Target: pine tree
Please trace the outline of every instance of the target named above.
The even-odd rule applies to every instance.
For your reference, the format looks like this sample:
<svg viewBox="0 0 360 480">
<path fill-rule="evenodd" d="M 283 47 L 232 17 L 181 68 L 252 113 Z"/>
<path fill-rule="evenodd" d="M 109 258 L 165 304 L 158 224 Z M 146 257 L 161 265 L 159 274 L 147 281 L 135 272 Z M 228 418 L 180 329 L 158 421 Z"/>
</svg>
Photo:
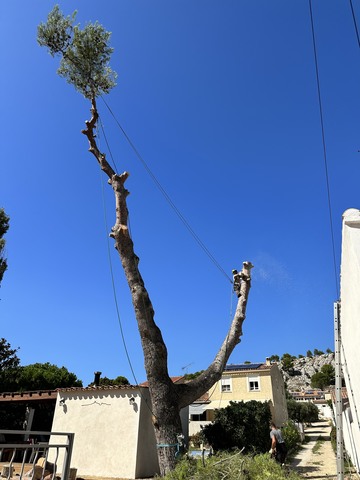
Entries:
<svg viewBox="0 0 360 480">
<path fill-rule="evenodd" d="M 78 26 L 74 26 L 75 14 L 65 18 L 57 6 L 49 14 L 47 23 L 42 23 L 38 28 L 38 44 L 47 47 L 50 54 L 61 58 L 58 73 L 71 84 L 91 102 L 91 119 L 85 122 L 87 127 L 82 132 L 87 138 L 90 146 L 89 151 L 93 154 L 113 189 L 116 203 L 116 222 L 110 234 L 115 242 L 130 290 L 141 340 L 152 406 L 154 430 L 157 444 L 167 446 L 157 449 L 161 476 L 175 467 L 175 454 L 179 436 L 182 432 L 180 417 L 180 410 L 194 401 L 207 391 L 219 380 L 231 353 L 240 340 L 250 286 L 250 273 L 252 266 L 250 262 L 244 262 L 242 271 L 237 274 L 237 288 L 238 302 L 235 315 L 229 330 L 212 364 L 195 378 L 183 384 L 173 383 L 168 373 L 167 360 L 167 349 L 160 330 L 154 319 L 154 310 L 139 269 L 139 259 L 134 251 L 134 245 L 128 230 L 128 216 L 127 197 L 129 193 L 124 186 L 129 173 L 117 174 L 109 164 L 104 153 L 99 150 L 96 140 L 95 130 L 99 116 L 96 101 L 98 96 L 108 93 L 115 85 L 116 74 L 109 66 L 110 57 L 113 50 L 109 45 L 110 34 L 98 23 L 88 24 L 81 30 Z"/>
</svg>

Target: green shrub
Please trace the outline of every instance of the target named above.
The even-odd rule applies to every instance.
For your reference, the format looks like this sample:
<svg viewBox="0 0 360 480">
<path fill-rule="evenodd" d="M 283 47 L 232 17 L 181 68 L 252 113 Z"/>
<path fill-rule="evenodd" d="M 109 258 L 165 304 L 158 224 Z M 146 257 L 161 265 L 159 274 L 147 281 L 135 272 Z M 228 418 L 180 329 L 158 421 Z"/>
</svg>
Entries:
<svg viewBox="0 0 360 480">
<path fill-rule="evenodd" d="M 337 449 L 336 438 L 337 437 L 336 428 L 334 425 L 331 429 L 330 436 L 331 444 L 334 451 L 335 453 Z"/>
<path fill-rule="evenodd" d="M 272 480 L 281 480 L 285 479 L 292 480 L 299 480 L 301 477 L 296 473 L 283 468 L 266 454 L 256 456 L 247 463 L 246 467 L 248 470 L 248 480 L 263 480 L 267 479 Z M 233 478 L 236 479 L 235 475 Z"/>
<path fill-rule="evenodd" d="M 317 406 L 310 402 L 298 402 L 293 399 L 288 399 L 287 404 L 288 414 L 290 419 L 299 422 L 311 423 L 317 421 L 318 421 L 318 416 L 319 412 Z"/>
<path fill-rule="evenodd" d="M 297 452 L 301 444 L 301 438 L 300 434 L 293 421 L 289 420 L 281 429 L 287 449 L 288 453 L 288 455 L 292 455 Z"/>
<path fill-rule="evenodd" d="M 223 453 L 205 459 L 205 465 L 203 465 L 201 460 L 189 459 L 184 459 L 180 461 L 175 470 L 169 473 L 165 476 L 165 480 L 267 480 L 301 480 L 300 476 L 286 468 L 283 468 L 271 458 L 269 454 L 262 454 L 254 456 L 247 455 L 243 455 L 239 452 L 233 453 Z"/>
<path fill-rule="evenodd" d="M 214 451 L 225 450 L 230 450 L 234 448 L 240 449 L 245 447 L 245 453 L 263 453 L 268 451 L 270 442 L 269 431 L 269 424 L 271 420 L 271 415 L 269 402 L 261 402 L 252 400 L 247 402 L 232 402 L 226 407 L 221 409 L 215 410 L 215 421 L 211 424 L 205 426 L 202 431 L 209 445 L 213 447 Z"/>
</svg>

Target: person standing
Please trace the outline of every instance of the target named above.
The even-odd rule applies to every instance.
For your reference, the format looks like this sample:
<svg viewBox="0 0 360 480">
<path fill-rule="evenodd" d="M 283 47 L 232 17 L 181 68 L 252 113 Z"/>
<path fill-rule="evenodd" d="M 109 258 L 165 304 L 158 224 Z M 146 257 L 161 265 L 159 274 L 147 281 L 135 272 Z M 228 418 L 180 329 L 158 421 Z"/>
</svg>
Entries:
<svg viewBox="0 0 360 480">
<path fill-rule="evenodd" d="M 274 457 L 276 461 L 282 465 L 284 465 L 286 457 L 287 451 L 286 446 L 284 440 L 282 436 L 281 430 L 276 427 L 275 423 L 272 422 L 270 425 L 270 429 L 271 447 L 270 452 Z"/>
</svg>

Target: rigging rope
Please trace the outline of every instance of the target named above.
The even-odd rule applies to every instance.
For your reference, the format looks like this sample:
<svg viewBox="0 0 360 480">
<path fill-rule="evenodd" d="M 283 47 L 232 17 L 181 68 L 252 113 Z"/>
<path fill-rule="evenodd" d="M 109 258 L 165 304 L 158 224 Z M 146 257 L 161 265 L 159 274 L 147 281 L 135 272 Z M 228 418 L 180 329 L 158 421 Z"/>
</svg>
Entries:
<svg viewBox="0 0 360 480">
<path fill-rule="evenodd" d="M 139 386 L 127 346 L 122 324 L 116 290 L 110 247 L 110 242 L 108 234 L 107 237 L 107 248 L 111 279 L 113 294 L 115 305 L 116 313 L 120 329 L 122 341 L 129 366 L 136 385 Z M 100 168 L 102 191 L 103 208 L 104 212 L 104 218 L 106 233 L 109 231 L 109 227 L 107 219 L 105 196 L 104 187 L 104 183 L 101 168 Z M 105 133 L 104 127 L 99 114 L 99 124 L 106 143 L 106 145 L 116 171 L 117 169 L 111 149 Z M 143 397 L 141 390 L 139 392 L 153 416 L 154 414 L 146 398 Z M 230 313 L 231 314 L 233 306 L 232 302 L 233 300 L 233 287 L 231 286 Z M 129 216 L 129 234 L 131 239 L 130 220 L 130 213 Z M 210 395 L 211 398 L 216 388 L 216 384 L 215 383 L 214 389 Z M 99 131 L 97 129 L 97 135 L 99 135 Z M 231 284 L 233 283 L 231 279 Z M 228 339 L 228 334 L 226 340 Z"/>
<path fill-rule="evenodd" d="M 338 277 L 336 261 L 335 248 L 334 235 L 332 213 L 331 199 L 330 190 L 328 170 L 326 145 L 324 125 L 321 93 L 320 84 L 318 63 L 317 56 L 317 52 L 315 35 L 313 18 L 312 5 L 312 1 L 310 0 L 309 1 L 310 18 L 311 22 L 312 38 L 314 57 L 316 75 L 317 89 L 321 128 L 323 151 L 324 162 L 326 182 L 328 205 L 330 226 L 332 247 L 333 265 L 334 268 L 335 282 L 337 298 L 339 298 Z"/>
<path fill-rule="evenodd" d="M 129 144 L 147 172 L 168 203 L 195 240 L 201 248 L 213 263 L 224 276 L 232 283 L 232 280 L 213 255 L 198 236 L 184 216 L 176 206 L 170 197 L 157 178 L 151 170 L 123 128 L 105 99 L 101 96 L 102 99 L 105 105 Z"/>
<path fill-rule="evenodd" d="M 353 6 L 352 0 L 350 0 L 350 5 L 352 13 L 353 23 L 354 21 L 354 26 L 356 34 L 359 47 L 360 47 L 360 40 L 359 33 L 357 25 L 357 23 Z"/>
<path fill-rule="evenodd" d="M 100 167 L 100 176 L 102 196 L 103 209 L 104 219 L 107 241 L 107 251 L 110 271 L 110 275 L 114 300 L 116 313 L 120 330 L 123 345 L 130 369 L 134 379 L 136 386 L 138 383 L 132 364 L 126 342 L 121 319 L 115 284 L 114 274 L 112 260 L 111 255 L 109 235 L 108 236 L 109 229 L 109 225 L 107 219 L 107 212 L 105 198 L 104 184 L 103 175 Z"/>
</svg>

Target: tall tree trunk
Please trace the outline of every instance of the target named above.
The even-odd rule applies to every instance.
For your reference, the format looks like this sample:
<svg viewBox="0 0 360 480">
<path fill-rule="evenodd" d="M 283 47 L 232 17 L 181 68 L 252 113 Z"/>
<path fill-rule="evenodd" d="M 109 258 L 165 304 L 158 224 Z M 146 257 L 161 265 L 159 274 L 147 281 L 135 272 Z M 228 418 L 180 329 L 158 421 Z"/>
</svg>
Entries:
<svg viewBox="0 0 360 480">
<path fill-rule="evenodd" d="M 167 349 L 160 330 L 154 320 L 154 311 L 138 267 L 139 260 L 134 251 L 133 241 L 130 237 L 128 229 L 128 212 L 126 200 L 128 193 L 124 185 L 128 175 L 127 171 L 118 175 L 108 163 L 104 154 L 99 151 L 95 138 L 94 131 L 98 117 L 95 97 L 93 98 L 91 111 L 92 117 L 90 121 L 86 121 L 86 129 L 81 132 L 87 136 L 90 146 L 89 150 L 96 158 L 102 169 L 109 178 L 108 182 L 112 187 L 114 192 L 116 205 L 116 221 L 110 235 L 115 239 L 115 247 L 119 254 L 131 294 L 141 340 L 152 406 L 153 421 L 158 450 L 158 455 L 160 470 L 162 476 L 175 467 L 176 460 L 175 455 L 178 448 L 178 436 L 181 432 L 180 410 L 194 401 L 211 388 L 214 383 L 220 379 L 228 358 L 240 340 L 250 286 L 250 273 L 252 266 L 250 262 L 244 262 L 242 271 L 236 275 L 236 292 L 238 296 L 238 302 L 236 311 L 228 333 L 212 363 L 204 372 L 192 381 L 182 384 L 174 384 L 169 377 L 167 363 Z"/>
</svg>

